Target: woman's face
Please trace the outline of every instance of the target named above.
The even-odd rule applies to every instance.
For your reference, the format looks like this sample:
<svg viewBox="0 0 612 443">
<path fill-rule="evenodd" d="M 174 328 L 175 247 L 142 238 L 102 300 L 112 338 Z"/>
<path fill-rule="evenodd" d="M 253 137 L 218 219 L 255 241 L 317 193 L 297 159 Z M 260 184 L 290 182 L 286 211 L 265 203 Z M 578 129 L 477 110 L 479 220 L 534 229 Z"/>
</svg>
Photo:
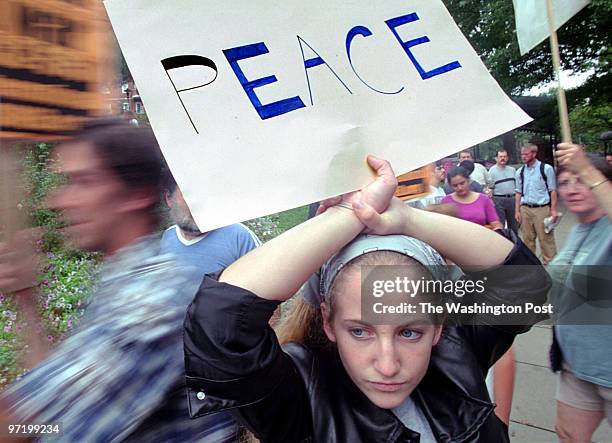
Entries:
<svg viewBox="0 0 612 443">
<path fill-rule="evenodd" d="M 597 210 L 599 206 L 595 196 L 588 186 L 582 183 L 576 175 L 567 171 L 563 171 L 558 177 L 558 191 L 566 206 L 569 210 L 576 214 L 582 215 L 586 215 L 593 211 Z"/>
<path fill-rule="evenodd" d="M 336 344 L 345 369 L 353 382 L 375 405 L 385 409 L 390 409 L 398 406 L 408 397 L 423 378 L 428 368 L 432 348 L 439 340 L 442 327 L 433 325 L 426 315 L 407 315 L 407 323 L 401 326 L 391 325 L 374 325 L 361 322 L 361 278 L 359 270 L 351 270 L 343 277 L 342 286 L 336 291 L 333 319 L 329 315 L 329 306 L 322 304 L 325 332 L 329 339 Z"/>
<path fill-rule="evenodd" d="M 470 191 L 469 184 L 470 184 L 469 180 L 465 177 L 460 175 L 455 175 L 457 176 L 452 177 L 450 181 L 451 186 L 456 194 L 461 197 L 467 196 Z"/>
</svg>

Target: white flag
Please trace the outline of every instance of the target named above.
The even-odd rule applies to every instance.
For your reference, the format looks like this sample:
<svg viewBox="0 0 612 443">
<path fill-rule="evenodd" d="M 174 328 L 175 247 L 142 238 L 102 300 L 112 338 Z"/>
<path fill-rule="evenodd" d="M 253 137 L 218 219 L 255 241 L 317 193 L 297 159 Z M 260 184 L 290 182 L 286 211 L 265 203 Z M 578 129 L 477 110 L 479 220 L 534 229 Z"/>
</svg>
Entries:
<svg viewBox="0 0 612 443">
<path fill-rule="evenodd" d="M 550 36 L 548 21 L 547 6 L 547 0 L 513 0 L 517 35 L 521 55 L 525 54 L 531 50 L 540 43 Z M 554 19 L 555 29 L 557 30 L 582 9 L 590 3 L 590 0 L 552 0 L 554 13 Z"/>
</svg>

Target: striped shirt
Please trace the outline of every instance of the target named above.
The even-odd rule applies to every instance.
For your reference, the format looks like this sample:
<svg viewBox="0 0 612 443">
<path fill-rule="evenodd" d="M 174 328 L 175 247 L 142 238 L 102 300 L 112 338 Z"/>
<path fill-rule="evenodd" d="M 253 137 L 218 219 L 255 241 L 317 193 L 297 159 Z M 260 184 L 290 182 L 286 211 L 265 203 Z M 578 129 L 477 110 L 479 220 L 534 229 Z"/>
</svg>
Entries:
<svg viewBox="0 0 612 443">
<path fill-rule="evenodd" d="M 122 249 L 107 260 L 102 268 L 92 302 L 87 308 L 79 326 L 74 333 L 57 347 L 49 358 L 18 381 L 6 391 L 4 400 L 11 405 L 10 415 L 21 422 L 61 423 L 63 428 L 62 442 L 117 442 L 121 441 L 152 442 L 236 442 L 236 428 L 230 416 L 223 413 L 190 420 L 188 412 L 183 359 L 182 326 L 186 310 L 200 284 L 189 268 L 177 265 L 173 255 L 159 255 L 159 238 L 153 235 Z"/>
<path fill-rule="evenodd" d="M 489 170 L 489 175 L 493 183 L 492 186 L 494 196 L 501 195 L 511 195 L 514 197 L 515 192 L 516 170 L 510 166 L 501 167 L 497 165 L 493 165 Z"/>
</svg>

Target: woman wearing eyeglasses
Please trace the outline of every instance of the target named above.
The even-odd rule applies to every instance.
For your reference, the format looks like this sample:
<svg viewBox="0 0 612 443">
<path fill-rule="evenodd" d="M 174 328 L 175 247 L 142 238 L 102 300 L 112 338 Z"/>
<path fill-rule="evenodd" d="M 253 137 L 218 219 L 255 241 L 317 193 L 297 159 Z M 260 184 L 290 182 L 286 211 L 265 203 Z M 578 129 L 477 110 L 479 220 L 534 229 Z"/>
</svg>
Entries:
<svg viewBox="0 0 612 443">
<path fill-rule="evenodd" d="M 612 186 L 610 182 L 612 175 L 612 166 L 602 158 L 585 154 L 581 146 L 563 143 L 558 146 L 557 155 L 560 167 L 558 172 L 557 185 L 558 193 L 566 208 L 577 216 L 578 224 L 572 229 L 564 247 L 550 264 L 549 272 L 553 278 L 552 300 L 555 307 L 555 323 L 551 353 L 551 364 L 554 371 L 558 371 L 556 430 L 562 442 L 575 442 L 590 441 L 592 435 L 604 417 L 612 425 L 612 353 L 610 345 L 612 338 L 612 301 L 609 271 L 612 264 Z"/>
</svg>

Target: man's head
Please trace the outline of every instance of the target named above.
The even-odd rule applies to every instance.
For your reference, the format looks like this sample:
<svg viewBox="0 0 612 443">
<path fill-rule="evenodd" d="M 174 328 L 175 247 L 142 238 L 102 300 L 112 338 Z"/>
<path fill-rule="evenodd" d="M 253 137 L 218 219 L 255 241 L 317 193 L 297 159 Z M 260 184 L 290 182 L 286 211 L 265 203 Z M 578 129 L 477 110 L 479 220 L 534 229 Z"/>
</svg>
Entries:
<svg viewBox="0 0 612 443">
<path fill-rule="evenodd" d="M 183 233 L 191 237 L 197 237 L 203 234 L 199 229 L 193 218 L 193 217 L 180 189 L 178 187 L 171 172 L 166 168 L 163 175 L 163 179 L 164 195 L 166 203 L 170 210 L 169 214 L 171 221 L 179 227 Z"/>
<path fill-rule="evenodd" d="M 536 160 L 538 149 L 537 145 L 531 143 L 527 143 L 521 147 L 521 158 L 524 163 L 528 165 L 532 165 Z"/>
<path fill-rule="evenodd" d="M 498 150 L 496 156 L 496 163 L 498 166 L 502 166 L 502 167 L 506 165 L 508 161 L 508 154 L 506 150 Z"/>
<path fill-rule="evenodd" d="M 466 150 L 459 152 L 459 162 L 464 162 L 462 161 L 468 160 L 473 161 L 473 157 L 470 151 Z"/>
<path fill-rule="evenodd" d="M 89 121 L 73 140 L 59 146 L 56 150 L 59 171 L 64 174 L 67 181 L 51 195 L 49 201 L 51 207 L 62 211 L 62 217 L 67 225 L 67 232 L 78 248 L 111 254 L 142 236 L 153 232 L 157 223 L 155 208 L 159 201 L 162 158 L 155 137 L 150 129 L 135 127 L 120 119 L 102 119 Z"/>
</svg>

